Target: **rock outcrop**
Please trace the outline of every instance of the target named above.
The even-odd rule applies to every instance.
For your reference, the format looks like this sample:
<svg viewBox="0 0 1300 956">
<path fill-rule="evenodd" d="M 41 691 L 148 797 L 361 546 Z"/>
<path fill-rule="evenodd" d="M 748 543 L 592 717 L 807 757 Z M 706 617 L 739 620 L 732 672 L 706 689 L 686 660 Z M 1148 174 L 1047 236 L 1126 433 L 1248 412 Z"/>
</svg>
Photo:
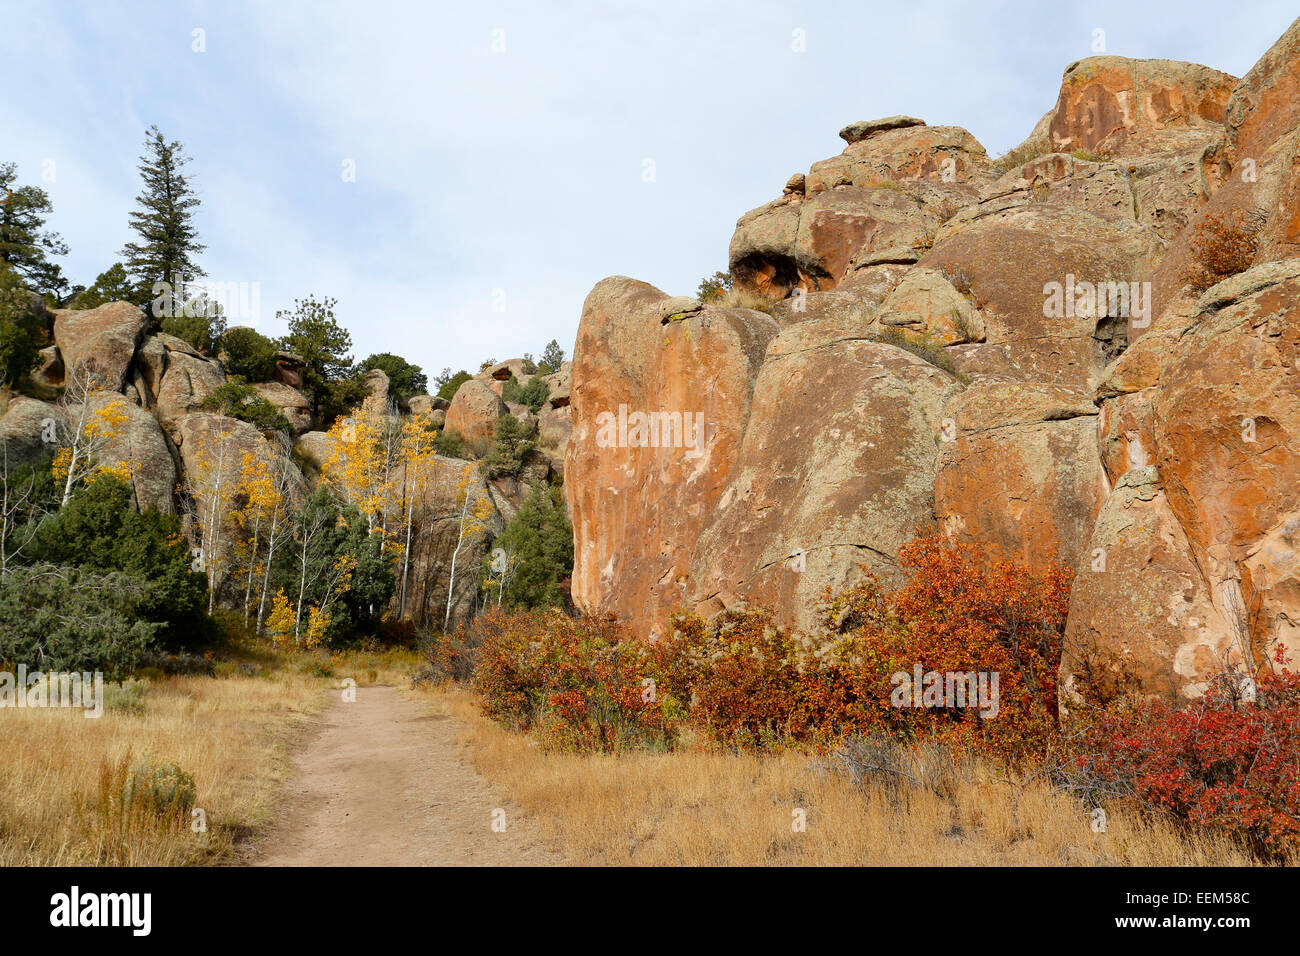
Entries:
<svg viewBox="0 0 1300 956">
<path fill-rule="evenodd" d="M 53 335 L 66 370 L 79 379 L 91 371 L 96 382 L 113 391 L 120 391 L 126 383 L 127 373 L 146 326 L 145 314 L 137 307 L 126 302 L 115 302 L 88 311 L 58 310 L 54 311 Z"/>
<path fill-rule="evenodd" d="M 721 500 L 738 457 L 754 384 L 767 344 L 778 332 L 777 322 L 765 313 L 742 309 L 708 309 L 680 321 L 664 323 L 659 315 L 668 295 L 645 283 L 617 276 L 600 282 L 586 298 L 574 353 L 570 402 L 574 420 L 564 468 L 566 492 L 575 529 L 574 599 L 586 611 L 613 614 L 649 626 L 686 601 L 695 542 Z"/>
<path fill-rule="evenodd" d="M 728 254 L 735 287 L 766 302 L 761 311 L 693 305 L 621 276 L 598 283 L 584 305 L 574 363 L 565 479 L 575 530 L 574 598 L 579 608 L 654 630 L 678 607 L 709 614 L 748 604 L 767 604 L 784 622 L 809 627 L 820 592 L 869 572 L 889 579 L 900 543 L 926 524 L 1039 566 L 1058 559 L 1076 572 L 1062 667 L 1063 706 L 1099 689 L 1195 697 L 1217 671 L 1256 665 L 1279 649 L 1300 657 L 1300 355 L 1300 25 L 1299 20 L 1242 80 L 1197 64 L 1094 56 L 1066 68 L 1057 101 L 1019 149 L 995 162 L 965 130 L 899 117 L 847 125 L 843 152 L 789 179 L 779 198 L 740 217 Z M 1238 212 L 1258 218 L 1254 260 L 1201 295 L 1187 280 L 1206 220 Z M 636 425 L 696 409 L 705 411 L 706 438 L 697 455 L 644 440 Z"/>
<path fill-rule="evenodd" d="M 487 384 L 474 378 L 463 383 L 457 391 L 446 413 L 446 428 L 450 431 L 458 432 L 462 437 L 473 444 L 484 445 L 492 441 L 497 421 L 510 412 L 498 393 Z"/>
</svg>

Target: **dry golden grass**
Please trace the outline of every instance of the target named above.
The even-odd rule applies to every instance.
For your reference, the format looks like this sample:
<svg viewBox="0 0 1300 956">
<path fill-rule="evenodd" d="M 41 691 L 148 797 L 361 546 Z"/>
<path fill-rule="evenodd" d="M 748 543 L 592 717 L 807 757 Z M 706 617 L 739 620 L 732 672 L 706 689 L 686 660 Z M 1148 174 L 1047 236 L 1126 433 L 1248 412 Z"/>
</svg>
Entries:
<svg viewBox="0 0 1300 956">
<path fill-rule="evenodd" d="M 1107 832 L 1095 833 L 1084 807 L 1038 781 L 1020 786 L 982 765 L 950 774 L 954 791 L 948 796 L 908 786 L 894 799 L 878 787 L 859 792 L 829 761 L 794 753 L 762 757 L 691 750 L 661 754 L 585 755 L 545 752 L 529 737 L 506 730 L 479 714 L 473 692 L 449 685 L 427 691 L 437 708 L 466 722 L 463 744 L 472 763 L 538 823 L 542 835 L 576 865 L 1108 865 L 1160 866 L 1253 865 L 1256 861 L 1230 841 L 1210 836 L 1185 837 L 1168 824 L 1114 811 L 1109 814 Z M 794 809 L 806 811 L 806 831 L 793 832 Z"/>
<path fill-rule="evenodd" d="M 770 314 L 775 308 L 778 303 L 761 295 L 737 289 L 726 290 L 707 302 L 710 307 L 725 308 L 739 308 L 760 311 Z"/>
<path fill-rule="evenodd" d="M 230 858 L 236 846 L 269 821 L 279 789 L 288 775 L 289 753 L 298 729 L 330 702 L 325 690 L 352 676 L 358 684 L 407 682 L 413 654 L 400 652 L 325 656 L 260 650 L 260 660 L 244 659 L 244 674 L 228 661 L 218 667 L 230 676 L 165 677 L 129 684 L 126 693 L 109 687 L 109 705 L 101 717 L 92 719 L 75 709 L 0 709 L 0 751 L 4 756 L 4 773 L 0 778 L 0 865 L 179 865 L 221 862 Z M 122 810 L 119 799 L 129 760 L 147 755 L 176 764 L 195 778 L 196 806 L 206 813 L 207 833 L 192 833 L 189 818 L 169 824 L 146 812 Z"/>
</svg>

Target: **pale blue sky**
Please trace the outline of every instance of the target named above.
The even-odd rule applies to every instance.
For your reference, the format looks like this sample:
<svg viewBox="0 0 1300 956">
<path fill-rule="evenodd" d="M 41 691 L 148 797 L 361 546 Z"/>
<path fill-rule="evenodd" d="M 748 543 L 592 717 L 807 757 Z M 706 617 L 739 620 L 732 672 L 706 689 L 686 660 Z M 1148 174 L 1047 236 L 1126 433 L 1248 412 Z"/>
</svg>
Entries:
<svg viewBox="0 0 1300 956">
<path fill-rule="evenodd" d="M 599 278 L 618 273 L 645 279 L 674 294 L 692 293 L 700 277 L 726 267 L 727 244 L 740 214 L 778 195 L 788 176 L 843 148 L 836 131 L 851 121 L 899 113 L 968 128 L 994 156 L 1019 143 L 1054 102 L 1065 65 L 1092 54 L 1093 30 L 1102 28 L 1109 53 L 1196 61 L 1241 76 L 1298 15 L 1293 3 L 1029 3 L 627 2 L 413 3 L 24 2 L 0 0 L 0 47 L 10 90 L 0 101 L 0 160 L 16 160 L 23 181 L 39 181 L 45 160 L 54 160 L 52 224 L 72 246 L 63 266 L 74 282 L 87 283 L 119 257 L 138 186 L 136 163 L 149 124 L 185 144 L 203 203 L 197 222 L 208 249 L 200 260 L 213 280 L 261 283 L 261 330 L 281 334 L 273 313 L 308 292 L 333 295 L 360 357 L 375 351 L 397 351 L 432 372 L 540 350 L 553 337 L 571 351 L 583 298 Z M 206 53 L 192 52 L 194 29 L 205 30 Z M 355 160 L 356 182 L 343 182 L 343 160 Z M 504 290 L 504 311 L 494 311 L 494 290 Z M 654 160 L 655 181 L 644 180 L 645 160 Z"/>
</svg>

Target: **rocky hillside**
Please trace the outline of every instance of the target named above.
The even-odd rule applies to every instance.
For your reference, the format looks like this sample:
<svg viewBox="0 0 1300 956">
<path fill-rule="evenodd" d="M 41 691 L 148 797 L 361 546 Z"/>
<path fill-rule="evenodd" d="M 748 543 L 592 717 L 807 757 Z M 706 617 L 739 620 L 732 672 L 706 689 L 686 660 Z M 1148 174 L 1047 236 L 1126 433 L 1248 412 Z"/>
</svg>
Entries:
<svg viewBox="0 0 1300 956">
<path fill-rule="evenodd" d="M 845 127 L 843 152 L 791 177 L 780 197 L 740 218 L 729 251 L 733 295 L 707 302 L 676 297 L 625 276 L 601 280 L 585 300 L 575 349 L 566 484 L 575 532 L 574 602 L 655 629 L 679 606 L 707 615 L 747 603 L 772 606 L 786 623 L 808 626 L 822 589 L 852 583 L 865 571 L 895 579 L 899 546 L 927 525 L 1040 565 L 1057 558 L 1076 570 L 1064 676 L 1086 666 L 1132 675 L 1150 692 L 1194 697 L 1211 671 L 1284 648 L 1295 660 L 1300 601 L 1300 20 L 1240 79 L 1191 63 L 1096 56 L 1067 67 L 1056 104 L 1019 148 L 994 161 L 968 131 L 901 116 Z M 705 437 L 697 450 L 661 416 L 702 416 Z"/>
<path fill-rule="evenodd" d="M 288 423 L 289 444 L 243 420 L 205 408 L 205 401 L 229 379 L 222 360 L 206 355 L 179 338 L 151 330 L 146 314 L 132 303 L 116 302 L 88 310 L 48 309 L 32 295 L 49 344 L 24 393 L 0 389 L 0 441 L 9 468 L 50 455 L 76 431 L 86 396 L 93 413 L 111 403 L 125 419 L 94 447 L 96 465 L 128 471 L 136 506 L 180 514 L 187 534 L 196 548 L 202 543 L 198 517 L 208 512 L 212 465 L 202 451 L 223 445 L 225 461 L 262 460 L 287 472 L 290 492 L 300 501 L 334 450 L 335 439 L 323 431 L 312 431 L 311 405 L 301 390 L 302 359 L 286 352 L 277 353 L 273 380 L 251 385 Z M 483 533 L 470 536 L 460 550 L 452 619 L 463 620 L 480 605 L 479 573 L 486 548 L 518 509 L 530 481 L 545 482 L 562 469 L 569 428 L 568 363 L 546 380 L 551 394 L 537 415 L 525 406 L 507 406 L 499 397 L 505 381 L 521 366 L 518 360 L 488 369 L 464 384 L 451 402 L 426 394 L 409 400 L 410 413 L 430 413 L 434 424 L 463 432 L 467 452 L 479 458 L 490 441 L 498 417 L 513 414 L 539 436 L 522 478 L 487 479 L 475 461 L 439 455 L 410 513 L 426 516 L 413 538 L 408 614 L 418 625 L 442 626 L 460 513 L 457 501 L 458 484 L 469 474 L 471 500 L 487 499 L 491 505 Z M 364 380 L 369 393 L 356 415 L 401 416 L 390 399 L 386 373 L 375 369 Z M 209 570 L 220 577 L 234 562 L 209 563 Z"/>
</svg>

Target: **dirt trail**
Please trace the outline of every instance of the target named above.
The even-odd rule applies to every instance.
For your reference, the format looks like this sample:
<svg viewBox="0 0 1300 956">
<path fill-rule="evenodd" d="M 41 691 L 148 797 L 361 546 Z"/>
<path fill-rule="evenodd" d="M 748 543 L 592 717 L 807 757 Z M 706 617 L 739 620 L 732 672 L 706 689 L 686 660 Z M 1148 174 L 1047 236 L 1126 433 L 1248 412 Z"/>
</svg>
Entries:
<svg viewBox="0 0 1300 956">
<path fill-rule="evenodd" d="M 386 686 L 356 688 L 356 702 L 344 703 L 338 690 L 331 692 L 337 702 L 322 716 L 323 727 L 294 757 L 294 776 L 289 785 L 282 818 L 262 842 L 251 864 L 264 866 L 435 865 L 554 865 L 561 859 L 543 845 L 527 820 L 507 811 L 505 832 L 493 832 L 493 811 L 503 805 L 486 780 L 460 758 L 457 747 L 458 721 Z"/>
</svg>

